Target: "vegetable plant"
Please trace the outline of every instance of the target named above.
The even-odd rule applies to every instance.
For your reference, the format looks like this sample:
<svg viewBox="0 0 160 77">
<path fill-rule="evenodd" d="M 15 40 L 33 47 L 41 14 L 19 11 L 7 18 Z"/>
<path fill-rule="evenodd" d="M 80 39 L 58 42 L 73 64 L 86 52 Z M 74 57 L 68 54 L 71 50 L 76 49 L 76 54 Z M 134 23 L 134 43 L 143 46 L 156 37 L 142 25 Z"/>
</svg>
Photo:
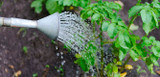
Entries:
<svg viewBox="0 0 160 77">
<path fill-rule="evenodd" d="M 159 28 L 160 16 L 160 2 L 157 0 L 153 0 L 153 2 L 151 3 L 141 3 L 141 0 L 138 0 L 136 5 L 131 8 L 128 12 L 129 22 L 129 24 L 127 24 L 123 21 L 118 12 L 122 9 L 121 5 L 115 2 L 104 1 L 100 0 L 95 0 L 96 2 L 91 4 L 91 0 L 36 0 L 32 3 L 31 7 L 34 7 L 36 13 L 40 13 L 42 10 L 43 3 L 50 14 L 57 12 L 61 12 L 66 8 L 76 7 L 75 8 L 81 7 L 82 9 L 80 13 L 82 18 L 85 20 L 90 18 L 93 28 L 93 34 L 97 33 L 96 32 L 96 28 L 98 25 L 100 32 L 98 36 L 94 36 L 92 37 L 99 38 L 100 38 L 100 44 L 101 48 L 97 48 L 91 43 L 92 41 L 87 44 L 89 48 L 84 51 L 82 51 L 83 55 L 77 54 L 74 56 L 78 59 L 74 62 L 77 63 L 84 71 L 88 72 L 91 66 L 96 66 L 96 53 L 99 52 L 101 53 L 101 67 L 97 67 L 97 71 L 99 71 L 97 76 L 103 77 L 106 75 L 109 77 L 121 77 L 120 72 L 121 74 L 124 70 L 125 66 L 131 58 L 134 61 L 143 60 L 146 64 L 151 73 L 154 74 L 153 68 L 154 64 L 155 66 L 159 66 L 158 60 L 160 56 L 160 41 L 156 40 L 154 36 L 149 36 L 149 33 L 153 31 L 154 29 Z M 104 58 L 104 52 L 103 47 L 106 43 L 111 45 L 112 52 L 115 57 L 112 63 L 107 64 L 107 66 L 105 66 L 103 58 Z M 137 17 L 141 17 L 142 23 L 143 23 L 142 27 L 145 33 L 145 35 L 143 36 L 139 36 L 135 34 L 132 30 L 136 30 L 134 23 Z M 103 37 L 103 33 L 107 33 L 109 39 L 104 39 Z M 124 61 L 124 57 L 125 59 L 127 54 L 128 54 L 127 60 Z M 97 49 L 101 49 L 98 52 Z M 85 57 L 83 56 L 87 56 L 87 58 Z M 120 70 L 119 66 L 121 66 Z"/>
</svg>

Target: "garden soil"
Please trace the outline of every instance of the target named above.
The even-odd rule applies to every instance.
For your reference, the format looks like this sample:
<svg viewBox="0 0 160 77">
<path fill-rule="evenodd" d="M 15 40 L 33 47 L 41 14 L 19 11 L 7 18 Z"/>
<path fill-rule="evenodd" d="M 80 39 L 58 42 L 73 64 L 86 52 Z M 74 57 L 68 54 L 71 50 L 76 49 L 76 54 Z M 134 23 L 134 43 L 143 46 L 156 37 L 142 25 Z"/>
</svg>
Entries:
<svg viewBox="0 0 160 77">
<path fill-rule="evenodd" d="M 76 77 L 76 70 L 79 70 L 79 74 L 78 76 L 80 77 L 84 77 L 80 75 L 84 73 L 74 64 L 74 60 L 75 60 L 68 52 L 64 47 L 63 44 L 57 41 L 54 43 L 45 35 L 39 31 L 35 29 L 17 28 L 2 28 L 1 26 L 0 31 L 0 77 L 12 77 L 17 74 L 20 77 L 32 77 L 33 74 L 38 74 L 38 77 Z M 15 17 L 29 19 L 36 20 L 46 16 L 49 15 L 45 9 L 41 14 L 35 14 L 34 9 L 31 8 L 30 5 L 33 0 L 0 0 L 4 3 L 3 4 L 0 10 L 0 16 L 5 17 Z M 128 18 L 127 13 L 130 7 L 134 5 L 135 5 L 137 0 L 122 0 L 123 4 L 125 5 L 123 9 L 120 13 L 122 18 L 124 19 L 127 24 L 129 22 Z M 139 61 L 135 63 L 131 61 L 129 63 L 132 65 L 137 65 L 135 64 L 141 65 L 143 69 L 147 69 L 144 63 L 145 62 Z M 141 77 L 158 77 L 158 75 L 151 75 L 148 70 L 147 73 L 143 73 L 139 76 Z M 159 34 L 160 36 L 160 34 L 159 30 L 155 30 L 149 35 L 154 35 L 159 41 L 160 39 Z M 140 27 L 138 32 L 137 30 L 135 33 L 141 36 L 144 35 L 144 31 Z M 136 22 L 135 21 L 136 25 L 142 25 L 140 18 L 138 18 Z M 24 52 L 23 47 L 27 47 L 27 51 L 26 53 Z M 60 66 L 63 61 L 65 61 L 64 66 Z M 131 75 L 127 77 L 132 77 L 135 75 L 129 74 Z M 57 69 L 61 69 L 58 72 Z M 48 66 L 45 65 L 49 65 L 49 69 Z"/>
</svg>

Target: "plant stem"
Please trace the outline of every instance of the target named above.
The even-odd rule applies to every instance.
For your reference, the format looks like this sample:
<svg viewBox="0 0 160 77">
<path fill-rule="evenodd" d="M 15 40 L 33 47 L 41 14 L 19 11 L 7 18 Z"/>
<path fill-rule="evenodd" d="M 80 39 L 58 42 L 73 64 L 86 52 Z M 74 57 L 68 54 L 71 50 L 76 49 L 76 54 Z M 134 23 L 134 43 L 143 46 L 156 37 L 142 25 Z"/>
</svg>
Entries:
<svg viewBox="0 0 160 77">
<path fill-rule="evenodd" d="M 138 15 L 134 15 L 129 23 L 128 27 L 128 31 L 129 30 L 134 21 Z"/>
<path fill-rule="evenodd" d="M 102 28 L 100 26 L 100 35 L 99 33 L 100 40 L 101 52 L 101 72 L 100 73 L 101 77 L 103 77 L 104 69 L 104 63 L 103 59 L 104 55 L 103 46 L 103 39 L 102 34 L 103 36 Z"/>
<path fill-rule="evenodd" d="M 123 71 L 125 66 L 131 58 L 130 54 L 129 56 L 125 62 L 124 63 L 121 70 L 119 71 L 122 72 Z"/>
<path fill-rule="evenodd" d="M 125 61 L 123 66 L 125 66 L 131 58 L 131 56 L 129 56 L 126 61 Z"/>
</svg>

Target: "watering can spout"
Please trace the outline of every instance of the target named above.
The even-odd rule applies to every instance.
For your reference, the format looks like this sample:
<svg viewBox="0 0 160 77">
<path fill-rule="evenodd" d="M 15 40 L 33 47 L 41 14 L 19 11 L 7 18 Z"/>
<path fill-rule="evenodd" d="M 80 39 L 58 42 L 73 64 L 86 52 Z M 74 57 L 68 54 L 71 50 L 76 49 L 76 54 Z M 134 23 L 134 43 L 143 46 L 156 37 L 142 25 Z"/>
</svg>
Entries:
<svg viewBox="0 0 160 77">
<path fill-rule="evenodd" d="M 10 18 L 0 17 L 0 26 L 7 27 L 5 26 L 10 27 L 21 27 L 32 28 L 36 28 L 43 32 L 44 33 L 52 39 L 54 40 L 58 37 L 59 25 L 59 13 L 55 13 L 53 14 L 38 20 L 31 20 L 16 18 Z"/>
</svg>

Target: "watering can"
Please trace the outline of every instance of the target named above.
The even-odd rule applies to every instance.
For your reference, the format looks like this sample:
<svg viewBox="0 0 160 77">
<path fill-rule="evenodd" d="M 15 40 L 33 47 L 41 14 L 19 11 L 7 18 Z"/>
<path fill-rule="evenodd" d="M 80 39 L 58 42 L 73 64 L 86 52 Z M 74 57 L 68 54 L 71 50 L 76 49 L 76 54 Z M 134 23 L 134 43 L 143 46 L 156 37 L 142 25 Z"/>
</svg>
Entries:
<svg viewBox="0 0 160 77">
<path fill-rule="evenodd" d="M 0 28 L 1 26 L 6 27 L 21 27 L 32 28 L 36 28 L 47 35 L 48 36 L 52 39 L 54 40 L 58 37 L 59 29 L 59 13 L 55 13 L 53 14 L 38 20 L 31 20 L 16 18 L 10 18 L 0 17 Z"/>
</svg>

